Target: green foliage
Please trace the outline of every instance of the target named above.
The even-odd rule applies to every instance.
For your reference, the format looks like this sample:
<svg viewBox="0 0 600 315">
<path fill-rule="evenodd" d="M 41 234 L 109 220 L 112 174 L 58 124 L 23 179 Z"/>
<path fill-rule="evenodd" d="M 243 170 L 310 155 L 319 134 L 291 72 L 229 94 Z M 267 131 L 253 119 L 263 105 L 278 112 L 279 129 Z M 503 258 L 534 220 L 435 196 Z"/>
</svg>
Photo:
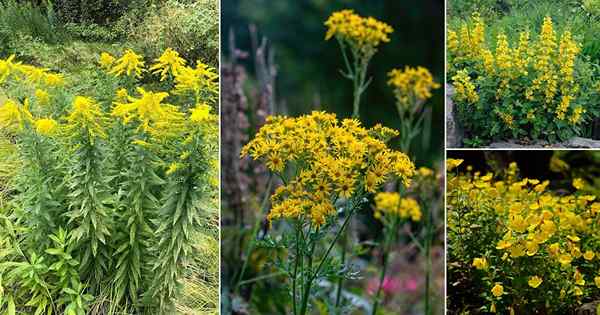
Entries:
<svg viewBox="0 0 600 315">
<path fill-rule="evenodd" d="M 167 48 L 172 48 L 181 53 L 187 60 L 201 60 L 217 67 L 219 47 L 219 12 L 218 1 L 212 0 L 202 0 L 186 3 L 179 1 L 171 0 L 148 11 L 140 23 L 134 24 L 130 22 L 120 26 L 126 30 L 126 35 L 129 41 L 133 42 L 137 49 L 142 51 L 145 55 L 156 58 Z"/>
<path fill-rule="evenodd" d="M 49 42 L 56 42 L 61 39 L 59 29 L 55 22 L 52 18 L 53 12 L 51 7 L 46 8 L 38 7 L 30 2 L 19 2 L 15 0 L 5 0 L 0 2 L 0 33 L 21 34 L 26 34 L 39 39 Z"/>
<path fill-rule="evenodd" d="M 130 77 L 116 77 L 92 64 L 87 65 L 86 73 L 90 75 L 87 82 L 79 82 L 70 78 L 53 85 L 35 79 L 27 70 L 47 76 L 56 75 L 33 66 L 13 63 L 7 81 L 1 85 L 4 94 L 0 95 L 0 123 L 2 134 L 0 145 L 0 164 L 19 166 L 15 171 L 0 171 L 0 293 L 0 313 L 9 312 L 36 314 L 64 313 L 69 315 L 98 314 L 172 314 L 178 310 L 213 313 L 218 305 L 218 246 L 215 161 L 218 155 L 217 118 L 208 112 L 210 105 L 203 105 L 199 114 L 192 117 L 193 95 L 174 95 L 174 82 L 157 82 L 145 77 L 146 84 Z M 122 92 L 136 97 L 142 90 L 136 88 L 152 89 L 165 88 L 174 96 L 168 102 L 175 105 L 160 104 L 152 109 L 161 113 L 169 112 L 173 120 L 145 121 L 139 116 L 132 120 L 112 113 L 117 104 L 130 101 Z M 11 120 L 10 104 L 14 104 L 25 120 Z M 37 128 L 39 123 L 52 118 L 56 126 L 52 129 Z M 93 91 L 94 99 L 81 96 L 85 91 Z M 41 90 L 48 94 L 46 102 L 36 92 Z M 144 98 L 145 104 L 135 106 L 153 106 Z M 120 96 L 115 92 L 122 88 Z"/>
</svg>

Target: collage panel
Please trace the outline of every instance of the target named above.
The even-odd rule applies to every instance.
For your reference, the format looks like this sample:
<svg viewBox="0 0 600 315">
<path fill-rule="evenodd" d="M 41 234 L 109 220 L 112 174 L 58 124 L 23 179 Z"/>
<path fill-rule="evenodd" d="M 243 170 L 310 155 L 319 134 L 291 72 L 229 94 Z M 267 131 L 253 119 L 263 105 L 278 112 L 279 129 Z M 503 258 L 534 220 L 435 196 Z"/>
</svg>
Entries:
<svg viewBox="0 0 600 315">
<path fill-rule="evenodd" d="M 600 19 L 598 1 L 565 1 L 543 0 L 530 1 L 490 0 L 479 1 L 465 0 L 447 0 L 447 7 L 447 141 L 447 148 L 600 148 L 598 122 L 600 95 Z"/>
<path fill-rule="evenodd" d="M 29 1 L 1 0 L 0 5 L 0 314 L 12 315 L 159 314 L 217 314 L 219 299 L 219 103 L 219 0 L 185 1 L 76 1 Z"/>
<path fill-rule="evenodd" d="M 598 309 L 597 297 L 600 292 L 600 238 L 598 234 L 600 221 L 600 204 L 597 199 L 599 192 L 600 152 L 589 150 L 522 150 L 512 151 L 496 150 L 458 151 L 448 150 L 447 166 L 447 314 L 596 314 Z"/>
<path fill-rule="evenodd" d="M 221 298 L 222 314 L 444 314 L 444 308 L 443 111 L 442 79 L 444 75 L 444 1 L 403 2 L 399 1 L 279 1 L 265 9 L 261 0 L 223 2 L 222 93 Z"/>
</svg>

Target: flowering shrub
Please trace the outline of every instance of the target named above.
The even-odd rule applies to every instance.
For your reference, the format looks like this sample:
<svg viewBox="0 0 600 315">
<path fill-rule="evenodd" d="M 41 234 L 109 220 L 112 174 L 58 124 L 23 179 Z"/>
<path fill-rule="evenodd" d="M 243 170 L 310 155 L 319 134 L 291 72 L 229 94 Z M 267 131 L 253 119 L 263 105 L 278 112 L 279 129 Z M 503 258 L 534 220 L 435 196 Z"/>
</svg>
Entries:
<svg viewBox="0 0 600 315">
<path fill-rule="evenodd" d="M 558 34 L 554 29 L 553 20 L 549 17 L 545 17 L 539 36 L 534 36 L 528 31 L 521 32 L 517 42 L 511 42 L 505 34 L 500 32 L 492 43 L 488 42 L 489 35 L 481 17 L 475 12 L 470 21 L 463 23 L 460 29 L 448 29 L 448 59 L 449 77 L 456 90 L 453 98 L 458 119 L 467 133 L 468 137 L 485 141 L 514 138 L 542 139 L 554 142 L 584 134 L 586 125 L 590 120 L 598 115 L 597 102 L 599 94 L 594 81 L 594 71 L 590 63 L 581 54 L 581 45 L 568 30 Z"/>
<path fill-rule="evenodd" d="M 0 107 L 0 131 L 14 139 L 22 165 L 16 174 L 13 202 L 8 210 L 0 209 L 9 218 L 0 232 L 0 237 L 8 235 L 15 245 L 0 248 L 3 253 L 0 257 L 0 310 L 10 313 L 40 314 L 44 313 L 87 314 L 94 308 L 108 308 L 123 313 L 172 314 L 180 280 L 184 277 L 184 265 L 190 263 L 198 253 L 194 244 L 206 230 L 200 225 L 216 213 L 218 137 L 217 117 L 211 113 L 217 92 L 215 72 L 199 62 L 193 69 L 174 51 L 168 50 L 147 70 L 142 56 L 128 49 L 119 59 L 103 53 L 99 58 L 101 82 L 99 98 L 74 94 L 66 78 L 48 70 L 17 62 L 13 57 L 0 61 L 0 82 L 6 89 L 8 98 Z M 159 77 L 166 90 L 152 91 L 138 80 L 151 71 Z"/>
<path fill-rule="evenodd" d="M 571 194 L 560 194 L 549 189 L 549 181 L 518 177 L 518 166 L 513 162 L 502 174 L 457 171 L 463 160 L 448 159 L 447 201 L 448 221 L 448 263 L 452 272 L 458 272 L 471 276 L 471 288 L 485 301 L 480 310 L 490 312 L 526 314 L 536 311 L 557 314 L 571 312 L 572 308 L 588 297 L 595 296 L 600 292 L 598 225 L 600 212 L 600 202 L 596 201 L 596 197 L 582 192 L 586 184 L 584 180 L 576 178 L 571 182 L 575 192 Z"/>
</svg>

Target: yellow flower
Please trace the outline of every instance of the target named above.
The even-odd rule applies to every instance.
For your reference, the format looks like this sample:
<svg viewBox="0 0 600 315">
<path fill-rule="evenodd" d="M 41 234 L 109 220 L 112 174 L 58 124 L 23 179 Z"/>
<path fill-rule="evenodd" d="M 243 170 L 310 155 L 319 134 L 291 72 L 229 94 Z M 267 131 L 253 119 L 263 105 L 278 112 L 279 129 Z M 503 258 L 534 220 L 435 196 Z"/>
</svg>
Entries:
<svg viewBox="0 0 600 315">
<path fill-rule="evenodd" d="M 595 278 L 594 276 L 594 280 L 596 287 L 600 288 L 600 276 L 596 276 Z"/>
<path fill-rule="evenodd" d="M 54 120 L 49 118 L 46 118 L 42 119 L 38 119 L 35 123 L 36 132 L 42 135 L 49 136 L 55 133 L 58 123 Z"/>
<path fill-rule="evenodd" d="M 503 287 L 500 283 L 496 283 L 492 289 L 491 290 L 492 294 L 496 297 L 501 297 L 504 293 L 504 289 Z"/>
<path fill-rule="evenodd" d="M 211 108 L 209 105 L 205 104 L 198 104 L 195 108 L 191 110 L 191 114 L 190 119 L 194 122 L 199 123 L 203 122 L 207 120 L 211 117 L 210 110 L 211 112 Z"/>
<path fill-rule="evenodd" d="M 575 189 L 580 190 L 584 188 L 585 186 L 585 181 L 581 178 L 575 178 L 574 180 L 573 178 L 572 184 Z"/>
<path fill-rule="evenodd" d="M 142 88 L 138 88 L 137 90 L 141 97 L 137 98 L 130 96 L 128 97 L 129 103 L 116 103 L 111 113 L 112 116 L 121 118 L 124 124 L 128 124 L 133 120 L 137 121 L 140 125 L 141 129 L 155 136 L 170 136 L 183 128 L 183 115 L 175 105 L 163 104 L 163 100 L 168 97 L 169 94 L 165 92 L 151 92 L 147 91 Z"/>
<path fill-rule="evenodd" d="M 559 256 L 559 262 L 564 266 L 570 265 L 572 261 L 572 256 L 569 254 L 563 254 Z"/>
<path fill-rule="evenodd" d="M 528 285 L 533 288 L 537 288 L 543 282 L 542 278 L 541 278 L 537 276 L 531 276 L 528 281 Z"/>
<path fill-rule="evenodd" d="M 333 201 L 340 198 L 352 198 L 366 190 L 374 192 L 386 181 L 396 176 L 407 187 L 415 173 L 414 165 L 405 153 L 389 149 L 385 142 L 388 136 L 393 133 L 379 126 L 369 129 L 364 128 L 358 121 L 350 119 L 339 121 L 334 114 L 322 112 L 315 112 L 299 117 L 276 116 L 267 118 L 267 123 L 259 130 L 254 139 L 243 147 L 241 155 L 263 160 L 270 171 L 278 173 L 286 169 L 288 164 L 292 165 L 298 175 L 292 178 L 272 196 L 273 205 L 268 220 L 278 219 L 305 218 L 318 226 L 324 222 L 323 213 L 335 213 Z M 420 220 L 421 214 L 416 200 L 401 200 L 399 196 L 388 199 L 395 207 L 392 213 L 416 220 Z"/>
<path fill-rule="evenodd" d="M 185 166 L 181 163 L 174 162 L 170 164 L 169 165 L 165 173 L 167 174 L 165 175 L 169 175 L 173 174 Z"/>
<path fill-rule="evenodd" d="M 376 209 L 376 217 L 383 218 L 387 215 L 396 216 L 404 219 L 409 218 L 414 221 L 419 221 L 422 216 L 418 202 L 412 198 L 401 198 L 399 194 L 395 192 L 382 192 L 375 195 Z"/>
<path fill-rule="evenodd" d="M 98 103 L 94 100 L 90 98 L 81 96 L 76 96 L 73 101 L 71 110 L 67 118 L 68 126 L 67 124 L 67 129 L 71 131 L 86 132 L 91 138 L 98 137 L 106 138 L 105 127 L 106 119 Z"/>
<path fill-rule="evenodd" d="M 42 89 L 36 89 L 35 92 L 35 97 L 37 101 L 38 104 L 44 106 L 44 105 L 48 105 L 50 101 L 50 97 L 47 91 L 46 91 Z"/>
<path fill-rule="evenodd" d="M 488 263 L 486 258 L 482 257 L 483 258 L 474 258 L 472 265 L 473 266 L 477 269 L 482 270 L 484 270 L 488 268 Z"/>
<path fill-rule="evenodd" d="M 454 159 L 450 158 L 446 160 L 446 165 L 448 173 L 449 172 L 461 165 L 464 160 L 460 159 Z"/>
<path fill-rule="evenodd" d="M 142 55 L 138 55 L 130 49 L 127 49 L 122 57 L 116 60 L 112 68 L 108 73 L 118 76 L 125 74 L 128 76 L 134 75 L 135 77 L 140 78 L 142 73 L 144 70 L 144 63 Z"/>
<path fill-rule="evenodd" d="M 174 72 L 175 80 L 175 93 L 182 94 L 190 92 L 194 93 L 197 102 L 201 101 L 199 98 L 202 93 L 206 93 L 208 98 L 203 101 L 213 101 L 218 93 L 218 75 L 215 69 L 199 61 L 198 60 L 195 68 L 181 66 L 175 74 Z"/>
<path fill-rule="evenodd" d="M 157 59 L 155 64 L 149 69 L 154 74 L 160 74 L 161 76 L 160 80 L 162 81 L 166 80 L 167 76 L 170 71 L 173 76 L 176 76 L 185 65 L 186 61 L 180 57 L 178 53 L 170 48 L 167 48 L 161 56 Z"/>
<path fill-rule="evenodd" d="M 408 106 L 410 103 L 416 105 L 427 100 L 432 97 L 431 90 L 440 88 L 440 84 L 434 81 L 432 76 L 428 69 L 421 67 L 414 68 L 406 66 L 404 70 L 394 69 L 388 73 L 389 79 L 387 84 L 393 87 L 396 98 L 401 105 Z"/>
<path fill-rule="evenodd" d="M 595 258 L 595 253 L 593 251 L 589 250 L 587 250 L 583 255 L 584 259 L 589 261 L 593 260 L 594 256 Z"/>
<path fill-rule="evenodd" d="M 24 128 L 25 124 L 33 120 L 32 116 L 28 108 L 28 101 L 26 100 L 23 106 L 11 100 L 7 100 L 0 108 L 0 128 L 6 128 L 20 130 Z"/>
<path fill-rule="evenodd" d="M 111 54 L 104 52 L 103 51 L 100 55 L 99 59 L 99 63 L 102 68 L 107 70 L 111 68 L 116 59 Z"/>
<path fill-rule="evenodd" d="M 465 101 L 468 103 L 473 104 L 479 101 L 479 95 L 477 94 L 475 86 L 472 82 L 467 70 L 460 70 L 452 78 L 455 91 L 455 96 L 456 100 L 461 101 Z"/>
<path fill-rule="evenodd" d="M 372 54 L 374 50 L 382 43 L 391 41 L 387 35 L 393 32 L 392 27 L 387 24 L 370 17 L 366 18 L 360 16 L 356 14 L 351 10 L 342 10 L 332 14 L 325 23 L 327 27 L 326 40 L 335 37 L 360 50 L 368 54 Z"/>
<path fill-rule="evenodd" d="M 5 59 L 0 59 L 0 84 L 4 83 L 14 70 L 16 66 L 16 64 L 12 62 L 15 58 L 14 54 Z"/>
<path fill-rule="evenodd" d="M 582 290 L 580 287 L 575 287 L 573 290 L 573 295 L 578 296 L 579 296 L 583 295 L 583 291 Z"/>
</svg>

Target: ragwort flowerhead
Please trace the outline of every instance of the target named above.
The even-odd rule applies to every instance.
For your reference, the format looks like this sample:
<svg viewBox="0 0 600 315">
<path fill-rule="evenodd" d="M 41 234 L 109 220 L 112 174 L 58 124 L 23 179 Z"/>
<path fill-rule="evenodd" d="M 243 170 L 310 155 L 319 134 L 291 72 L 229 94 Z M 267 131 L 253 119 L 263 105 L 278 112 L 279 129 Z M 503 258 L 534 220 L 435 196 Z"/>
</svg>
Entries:
<svg viewBox="0 0 600 315">
<path fill-rule="evenodd" d="M 35 121 L 35 124 L 36 132 L 41 135 L 47 136 L 51 136 L 55 134 L 57 130 L 58 124 L 54 119 L 48 118 L 43 118 Z"/>
<path fill-rule="evenodd" d="M 356 14 L 351 10 L 342 10 L 332 14 L 325 23 L 328 29 L 326 35 L 326 40 L 336 37 L 343 42 L 360 51 L 369 55 L 373 54 L 378 46 L 382 43 L 389 42 L 390 38 L 387 36 L 393 32 L 392 26 L 371 17 L 365 18 Z"/>
<path fill-rule="evenodd" d="M 143 57 L 137 54 L 133 51 L 131 49 L 127 49 L 122 57 L 116 60 L 112 68 L 108 73 L 120 76 L 124 74 L 128 76 L 134 76 L 140 78 L 144 69 L 144 64 Z"/>
<path fill-rule="evenodd" d="M 385 143 L 391 135 L 398 135 L 394 130 L 380 126 L 369 129 L 363 128 L 357 120 L 347 119 L 340 122 L 335 115 L 323 112 L 314 112 L 311 114 L 295 118 L 278 116 L 268 118 L 266 124 L 259 131 L 254 139 L 243 148 L 241 156 L 250 156 L 255 159 L 263 159 L 270 170 L 283 176 L 286 169 L 295 169 L 298 175 L 291 179 L 272 196 L 274 204 L 268 219 L 308 217 L 316 225 L 322 225 L 330 214 L 335 213 L 333 201 L 338 198 L 352 198 L 366 192 L 376 192 L 383 182 L 395 175 L 407 186 L 415 171 L 412 162 L 404 153 L 389 149 Z"/>
<path fill-rule="evenodd" d="M 431 90 L 440 88 L 440 84 L 434 81 L 432 76 L 428 69 L 420 66 L 416 68 L 406 66 L 404 70 L 394 69 L 388 73 L 389 78 L 388 83 L 393 89 L 397 100 L 403 105 L 416 104 L 423 103 L 432 97 Z"/>
</svg>

